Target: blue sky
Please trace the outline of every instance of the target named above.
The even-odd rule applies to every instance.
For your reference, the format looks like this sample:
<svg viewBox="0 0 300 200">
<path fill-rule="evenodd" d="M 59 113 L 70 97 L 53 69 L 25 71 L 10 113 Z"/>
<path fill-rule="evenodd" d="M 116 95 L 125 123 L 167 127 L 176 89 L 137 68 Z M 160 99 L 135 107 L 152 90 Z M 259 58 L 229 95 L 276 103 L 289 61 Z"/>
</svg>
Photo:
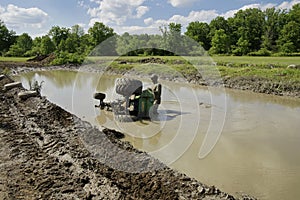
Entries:
<svg viewBox="0 0 300 200">
<path fill-rule="evenodd" d="M 102 22 L 111 27 L 119 34 L 126 32 L 133 33 L 147 33 L 152 34 L 159 33 L 159 26 L 166 25 L 171 22 L 181 23 L 185 28 L 191 21 L 200 21 L 209 23 L 213 19 L 218 16 L 231 17 L 240 9 L 253 8 L 259 8 L 263 10 L 270 7 L 274 7 L 282 9 L 289 9 L 295 4 L 300 3 L 300 0 L 289 0 L 285 1 L 275 0 L 1 0 L 0 5 L 0 18 L 6 25 L 10 29 L 14 30 L 17 34 L 28 33 L 33 37 L 44 35 L 49 31 L 51 27 L 57 25 L 63 27 L 69 27 L 78 24 L 86 30 L 90 27 L 97 21 Z"/>
</svg>

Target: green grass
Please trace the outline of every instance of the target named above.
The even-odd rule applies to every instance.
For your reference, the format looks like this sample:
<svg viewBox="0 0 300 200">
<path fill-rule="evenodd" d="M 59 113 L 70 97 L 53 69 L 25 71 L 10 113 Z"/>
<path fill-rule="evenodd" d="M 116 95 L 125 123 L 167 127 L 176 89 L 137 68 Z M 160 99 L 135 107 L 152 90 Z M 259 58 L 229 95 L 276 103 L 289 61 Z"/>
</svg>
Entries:
<svg viewBox="0 0 300 200">
<path fill-rule="evenodd" d="M 223 65 L 228 63 L 232 63 L 234 65 L 249 65 L 247 64 L 256 65 L 261 67 L 265 66 L 266 67 L 272 66 L 271 65 L 275 67 L 286 67 L 291 64 L 293 64 L 300 65 L 300 57 L 260 57 L 240 56 L 213 56 L 212 58 L 217 64 L 218 65 Z"/>
<path fill-rule="evenodd" d="M 218 69 L 221 75 L 221 76 L 226 77 L 224 76 L 231 77 L 258 77 L 268 79 L 274 81 L 278 81 L 299 82 L 300 84 L 300 70 L 293 69 L 277 68 L 270 69 L 260 68 L 251 67 L 231 68 L 220 66 Z"/>
<path fill-rule="evenodd" d="M 291 64 L 293 64 L 300 65 L 300 57 L 268 57 L 234 56 L 214 56 L 210 58 L 212 59 L 212 61 L 217 63 L 217 65 L 222 66 L 226 66 L 226 64 L 231 64 L 234 66 L 245 66 L 252 65 L 258 67 L 268 67 L 272 66 L 277 67 L 286 67 Z M 94 61 L 94 62 L 100 59 L 103 60 L 114 60 L 117 62 L 122 61 L 126 61 L 130 63 L 137 63 L 141 60 L 150 57 L 140 56 L 124 56 L 120 57 L 88 57 L 88 60 Z M 167 64 L 173 64 L 179 61 L 181 61 L 187 65 L 187 61 L 183 58 L 185 57 L 173 56 L 151 56 L 151 57 L 156 58 L 162 59 Z M 204 57 L 204 59 L 208 60 L 208 57 Z"/>
<path fill-rule="evenodd" d="M 300 65 L 300 57 L 261 57 L 239 56 L 211 56 L 212 61 L 216 63 L 218 71 L 219 71 L 222 77 L 259 77 L 274 81 L 295 82 L 300 82 L 300 70 L 294 69 L 287 69 L 287 65 L 293 64 Z M 155 73 L 164 75 L 165 74 L 177 76 L 178 74 L 191 75 L 195 74 L 198 71 L 182 57 L 176 56 L 132 56 L 112 57 L 106 56 L 108 57 L 87 57 L 86 61 L 94 63 L 99 67 L 104 67 L 109 65 L 109 69 L 122 73 L 131 70 L 141 73 L 148 74 Z M 0 57 L 0 61 L 5 61 L 24 62 L 29 58 L 4 57 Z M 141 63 L 141 60 L 151 57 L 163 62 L 165 64 L 153 63 Z M 209 56 L 202 59 L 200 57 L 202 64 L 210 60 Z M 209 73 L 211 66 L 205 68 L 205 73 Z M 121 61 L 125 61 L 127 64 L 122 63 Z M 188 57 L 189 60 L 194 58 Z M 110 61 L 114 61 L 111 64 Z"/>
<path fill-rule="evenodd" d="M 216 56 L 212 58 L 218 64 L 218 69 L 223 77 L 227 76 L 228 77 L 258 77 L 263 78 L 274 81 L 293 82 L 300 82 L 300 70 L 294 69 L 287 69 L 287 66 L 293 64 L 300 65 L 300 57 L 258 57 L 240 56 L 242 57 L 234 56 Z M 225 65 L 231 66 L 229 67 Z"/>
<path fill-rule="evenodd" d="M 5 61 L 5 62 L 9 61 L 14 62 L 26 62 L 27 60 L 31 58 L 32 57 L 0 57 L 0 61 Z"/>
<path fill-rule="evenodd" d="M 215 56 L 210 59 L 218 66 L 212 69 L 211 65 L 206 67 L 207 62 L 211 62 L 209 57 L 205 57 L 195 60 L 202 62 L 201 69 L 207 74 L 216 74 L 213 69 L 217 69 L 222 77 L 257 77 L 267 79 L 273 81 L 296 82 L 300 82 L 300 70 L 294 69 L 287 69 L 287 65 L 293 64 L 300 65 L 300 57 L 258 57 L 240 56 L 242 57 L 234 56 Z M 125 72 L 129 70 L 133 70 L 141 74 L 148 74 L 155 73 L 163 75 L 167 74 L 172 76 L 177 76 L 178 74 L 191 75 L 195 74 L 198 71 L 182 57 L 174 56 L 150 56 L 153 58 L 158 59 L 166 64 L 152 63 L 141 63 L 142 60 L 151 57 L 138 56 L 125 56 L 121 57 L 98 58 L 96 57 L 92 58 L 93 61 L 110 59 L 111 60 L 116 60 L 110 65 L 110 69 L 121 72 Z M 121 61 L 126 61 L 127 64 L 121 64 Z M 188 59 L 193 59 L 192 57 L 188 57 Z"/>
</svg>

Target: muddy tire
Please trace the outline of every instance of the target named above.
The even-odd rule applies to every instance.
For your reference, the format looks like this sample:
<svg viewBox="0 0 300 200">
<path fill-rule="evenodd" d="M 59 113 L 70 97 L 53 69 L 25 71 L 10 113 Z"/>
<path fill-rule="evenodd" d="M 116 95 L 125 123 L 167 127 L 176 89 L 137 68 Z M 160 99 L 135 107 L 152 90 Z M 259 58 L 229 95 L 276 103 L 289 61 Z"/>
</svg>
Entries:
<svg viewBox="0 0 300 200">
<path fill-rule="evenodd" d="M 140 95 L 142 92 L 142 82 L 140 80 L 125 78 L 119 78 L 118 80 L 117 78 L 115 85 L 117 95 L 118 94 L 125 96 L 129 96 L 133 94 Z"/>
</svg>

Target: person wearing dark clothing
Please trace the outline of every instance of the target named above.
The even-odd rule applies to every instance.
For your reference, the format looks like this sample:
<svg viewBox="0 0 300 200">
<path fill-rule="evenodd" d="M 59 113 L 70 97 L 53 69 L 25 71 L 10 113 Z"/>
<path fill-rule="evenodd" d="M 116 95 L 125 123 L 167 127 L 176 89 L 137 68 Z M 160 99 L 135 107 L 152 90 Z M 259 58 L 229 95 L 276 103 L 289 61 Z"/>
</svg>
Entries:
<svg viewBox="0 0 300 200">
<path fill-rule="evenodd" d="M 158 107 L 161 102 L 161 93 L 162 87 L 160 83 L 158 83 L 158 76 L 156 75 L 152 75 L 151 78 L 152 82 L 154 85 L 153 84 L 152 90 L 154 95 L 153 112 L 154 114 L 158 114 L 157 109 L 158 111 Z"/>
</svg>

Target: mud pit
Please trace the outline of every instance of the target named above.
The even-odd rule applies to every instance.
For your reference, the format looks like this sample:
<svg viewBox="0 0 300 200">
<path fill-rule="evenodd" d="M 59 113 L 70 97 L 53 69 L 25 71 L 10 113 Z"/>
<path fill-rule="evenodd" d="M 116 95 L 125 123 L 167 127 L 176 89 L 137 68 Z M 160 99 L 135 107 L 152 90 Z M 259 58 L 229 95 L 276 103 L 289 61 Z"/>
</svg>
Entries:
<svg viewBox="0 0 300 200">
<path fill-rule="evenodd" d="M 169 168 L 157 160 L 144 153 L 135 149 L 128 143 L 123 142 L 118 139 L 121 135 L 111 130 L 105 129 L 101 131 L 41 97 L 36 97 L 21 101 L 17 96 L 18 92 L 23 91 L 23 88 L 14 88 L 8 91 L 2 91 L 3 85 L 11 81 L 6 78 L 0 80 L 0 97 L 1 101 L 0 112 L 0 199 L 122 199 L 235 199 L 234 197 L 222 192 L 214 187 L 209 187 Z M 108 161 L 122 165 L 124 170 L 116 170 L 106 165 Z M 88 145 L 85 141 L 85 136 L 93 138 Z M 87 149 L 94 147 L 98 147 L 97 151 L 91 152 Z M 131 173 L 134 170 L 142 170 L 139 172 Z M 131 155 L 131 157 L 124 157 L 124 155 Z"/>
</svg>

